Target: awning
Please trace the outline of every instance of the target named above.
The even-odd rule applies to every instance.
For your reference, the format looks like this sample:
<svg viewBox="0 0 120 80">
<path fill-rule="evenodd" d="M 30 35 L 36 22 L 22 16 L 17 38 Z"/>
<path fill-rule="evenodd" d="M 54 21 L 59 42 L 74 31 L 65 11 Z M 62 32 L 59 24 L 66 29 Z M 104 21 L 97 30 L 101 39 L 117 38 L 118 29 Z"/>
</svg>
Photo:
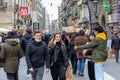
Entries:
<svg viewBox="0 0 120 80">
<path fill-rule="evenodd" d="M 4 28 L 0 28 L 0 32 L 6 32 L 13 31 L 11 30 Z"/>
</svg>

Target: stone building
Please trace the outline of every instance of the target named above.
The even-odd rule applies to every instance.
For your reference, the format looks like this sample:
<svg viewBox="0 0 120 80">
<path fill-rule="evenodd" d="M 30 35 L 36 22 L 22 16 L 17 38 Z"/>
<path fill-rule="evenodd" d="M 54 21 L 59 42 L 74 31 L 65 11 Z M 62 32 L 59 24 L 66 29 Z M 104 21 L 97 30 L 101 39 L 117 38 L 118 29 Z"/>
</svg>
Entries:
<svg viewBox="0 0 120 80">
<path fill-rule="evenodd" d="M 0 27 L 2 27 L 12 29 L 18 29 L 22 28 L 23 23 L 24 24 L 28 24 L 30 19 L 30 14 L 31 6 L 30 8 L 31 4 L 31 1 L 29 0 L 0 0 Z M 20 7 L 23 6 L 28 7 L 28 15 L 27 16 L 23 17 L 20 16 Z"/>
<path fill-rule="evenodd" d="M 114 32 L 115 31 L 119 28 L 120 28 L 120 0 L 62 0 L 61 9 L 61 21 L 60 21 L 63 27 L 64 26 L 70 26 L 83 27 L 88 29 L 92 28 L 90 26 L 90 18 L 91 16 L 92 26 L 93 27 L 99 23 L 100 25 L 104 26 L 105 31 L 108 33 L 108 38 L 110 38 Z M 109 2 L 110 6 L 111 6 L 110 9 L 106 10 L 104 10 L 102 6 L 104 2 L 107 2 L 105 1 Z M 90 11 L 88 8 L 88 3 L 89 5 Z M 75 25 L 73 24 L 76 23 Z"/>
</svg>

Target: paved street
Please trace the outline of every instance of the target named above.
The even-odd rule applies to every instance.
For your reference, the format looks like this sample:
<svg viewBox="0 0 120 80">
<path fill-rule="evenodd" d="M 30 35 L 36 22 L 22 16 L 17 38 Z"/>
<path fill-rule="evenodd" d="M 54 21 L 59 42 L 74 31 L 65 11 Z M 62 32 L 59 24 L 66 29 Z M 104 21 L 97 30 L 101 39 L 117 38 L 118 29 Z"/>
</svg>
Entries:
<svg viewBox="0 0 120 80">
<path fill-rule="evenodd" d="M 120 62 L 118 63 L 116 63 L 114 59 L 108 59 L 105 65 L 105 80 L 120 80 Z M 31 80 L 31 78 L 26 78 L 26 65 L 25 60 L 23 57 L 21 60 L 19 72 L 19 77 L 20 79 L 18 80 Z M 85 72 L 85 76 L 83 77 L 81 77 L 77 75 L 75 75 L 75 79 L 73 80 L 90 80 L 88 79 L 87 70 L 87 63 L 86 65 Z M 0 80 L 7 80 L 6 77 L 5 72 L 4 74 L 3 68 L 0 68 Z M 52 80 L 52 79 L 49 72 L 47 75 L 45 72 L 44 79 L 42 80 Z"/>
</svg>

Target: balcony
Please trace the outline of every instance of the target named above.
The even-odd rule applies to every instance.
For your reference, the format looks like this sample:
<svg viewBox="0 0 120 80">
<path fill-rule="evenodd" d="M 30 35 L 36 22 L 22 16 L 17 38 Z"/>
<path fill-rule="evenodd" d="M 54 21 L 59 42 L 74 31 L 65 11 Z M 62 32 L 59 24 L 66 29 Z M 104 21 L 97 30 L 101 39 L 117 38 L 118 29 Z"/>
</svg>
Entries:
<svg viewBox="0 0 120 80">
<path fill-rule="evenodd" d="M 0 9 L 8 8 L 7 7 L 7 2 L 0 2 Z"/>
<path fill-rule="evenodd" d="M 82 4 L 87 4 L 87 0 L 82 0 Z"/>
<path fill-rule="evenodd" d="M 76 7 L 75 6 L 72 12 L 72 18 L 73 20 L 77 18 L 78 18 L 78 8 Z"/>
<path fill-rule="evenodd" d="M 78 4 L 76 3 L 80 0 L 72 0 L 71 3 L 71 5 Z"/>
</svg>

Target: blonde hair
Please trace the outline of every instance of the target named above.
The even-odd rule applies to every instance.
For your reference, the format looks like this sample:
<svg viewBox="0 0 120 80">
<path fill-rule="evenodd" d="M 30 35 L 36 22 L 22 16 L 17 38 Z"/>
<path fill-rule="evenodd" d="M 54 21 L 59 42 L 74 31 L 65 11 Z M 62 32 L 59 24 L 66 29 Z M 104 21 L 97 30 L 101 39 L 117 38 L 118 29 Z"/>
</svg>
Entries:
<svg viewBox="0 0 120 80">
<path fill-rule="evenodd" d="M 54 42 L 56 35 L 60 35 L 61 37 L 61 33 L 55 33 L 51 40 L 50 41 L 48 45 L 49 48 L 51 46 L 54 45 Z M 66 51 L 66 47 L 62 39 L 62 36 L 60 42 L 61 44 L 64 48 Z"/>
</svg>

